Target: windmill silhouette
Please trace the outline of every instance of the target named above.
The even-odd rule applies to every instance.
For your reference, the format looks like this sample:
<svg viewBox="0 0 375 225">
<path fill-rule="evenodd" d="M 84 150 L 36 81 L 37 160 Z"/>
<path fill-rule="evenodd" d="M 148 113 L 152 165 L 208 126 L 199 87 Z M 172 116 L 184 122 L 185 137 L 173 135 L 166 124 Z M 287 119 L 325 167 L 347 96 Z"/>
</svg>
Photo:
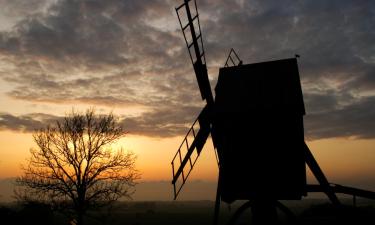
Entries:
<svg viewBox="0 0 375 225">
<path fill-rule="evenodd" d="M 232 48 L 223 68 L 220 68 L 214 98 L 209 81 L 202 35 L 197 5 L 195 0 L 185 0 L 182 4 L 176 8 L 177 15 L 197 80 L 202 99 L 206 104 L 184 138 L 172 161 L 172 182 L 174 189 L 174 200 L 178 196 L 197 160 L 210 134 L 211 135 L 217 158 L 219 173 L 214 219 L 214 224 L 218 223 L 219 210 L 221 201 L 229 203 L 238 200 L 250 200 L 235 212 L 230 222 L 233 223 L 236 219 L 246 208 L 251 207 L 255 224 L 273 224 L 276 220 L 276 207 L 288 215 L 293 214 L 277 200 L 299 200 L 309 192 L 324 192 L 334 205 L 340 206 L 340 202 L 335 193 L 339 192 L 364 197 L 375 198 L 375 194 L 371 192 L 329 183 L 304 140 L 303 118 L 305 110 L 298 68 L 297 55 L 293 58 L 250 64 L 244 64 Z M 318 185 L 310 185 L 306 183 L 306 163 L 319 183 Z"/>
</svg>

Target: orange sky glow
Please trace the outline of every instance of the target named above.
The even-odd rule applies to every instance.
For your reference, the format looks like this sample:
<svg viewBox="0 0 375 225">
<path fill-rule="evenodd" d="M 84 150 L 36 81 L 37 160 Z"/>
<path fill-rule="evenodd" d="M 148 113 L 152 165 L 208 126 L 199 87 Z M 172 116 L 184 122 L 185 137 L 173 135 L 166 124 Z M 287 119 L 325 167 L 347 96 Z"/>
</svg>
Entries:
<svg viewBox="0 0 375 225">
<path fill-rule="evenodd" d="M 321 167 L 324 171 L 326 175 L 332 183 L 344 183 L 348 185 L 363 182 L 363 188 L 375 188 L 375 182 L 369 182 L 374 178 L 375 164 L 375 154 L 373 154 L 375 144 L 375 140 L 361 140 L 337 138 L 307 142 Z M 137 169 L 141 172 L 142 176 L 141 181 L 170 181 L 172 172 L 170 162 L 183 137 L 167 138 L 149 138 L 140 136 L 128 135 L 117 142 L 114 148 L 121 147 L 128 151 L 134 152 L 137 156 Z M 26 160 L 29 156 L 29 148 L 35 146 L 31 134 L 25 133 L 2 131 L 0 135 L 0 178 L 14 177 L 22 174 L 20 165 L 26 163 Z M 190 178 L 192 180 L 198 180 L 217 181 L 218 171 L 211 141 L 209 140 L 201 154 Z M 308 170 L 308 182 L 314 182 L 314 179 Z"/>
</svg>

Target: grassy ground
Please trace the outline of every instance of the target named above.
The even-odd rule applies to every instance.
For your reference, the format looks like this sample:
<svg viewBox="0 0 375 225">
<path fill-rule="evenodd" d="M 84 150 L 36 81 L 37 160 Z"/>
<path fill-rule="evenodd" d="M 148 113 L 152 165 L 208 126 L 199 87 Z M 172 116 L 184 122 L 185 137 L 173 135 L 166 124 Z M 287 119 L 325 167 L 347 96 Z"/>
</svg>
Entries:
<svg viewBox="0 0 375 225">
<path fill-rule="evenodd" d="M 99 211 L 93 211 L 89 213 L 86 219 L 86 225 L 99 225 L 103 224 L 114 225 L 192 225 L 203 225 L 212 224 L 214 204 L 212 201 L 194 201 L 190 202 L 120 202 L 116 204 L 111 208 L 103 209 Z M 357 225 L 367 224 L 371 225 L 375 224 L 375 201 L 371 201 L 358 198 L 357 207 L 353 207 L 350 199 L 344 200 L 345 207 L 338 209 L 334 207 L 326 200 L 312 199 L 300 201 L 288 201 L 282 202 L 290 209 L 294 212 L 297 218 L 297 224 L 307 225 L 314 224 L 353 224 Z M 55 212 L 50 212 L 48 208 L 38 207 L 30 207 L 30 208 L 13 205 L 8 205 L 0 207 L 1 224 L 36 224 L 40 225 L 47 224 L 52 225 L 69 224 L 69 220 L 65 216 Z M 225 204 L 222 205 L 220 215 L 220 224 L 226 224 L 230 217 L 242 203 L 238 202 L 229 207 Z M 251 224 L 251 211 L 247 210 L 242 214 L 237 223 L 242 225 L 247 224 Z M 278 212 L 280 224 L 290 224 L 283 213 Z"/>
</svg>

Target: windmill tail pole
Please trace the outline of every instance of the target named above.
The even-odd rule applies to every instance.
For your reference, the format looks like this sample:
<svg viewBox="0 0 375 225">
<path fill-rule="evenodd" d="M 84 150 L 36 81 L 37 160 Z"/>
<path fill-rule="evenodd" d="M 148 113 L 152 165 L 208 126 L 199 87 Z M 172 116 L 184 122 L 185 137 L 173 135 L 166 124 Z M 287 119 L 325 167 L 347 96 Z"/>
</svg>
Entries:
<svg viewBox="0 0 375 225">
<path fill-rule="evenodd" d="M 375 192 L 361 189 L 357 188 L 350 187 L 337 184 L 330 184 L 330 188 L 336 193 L 346 194 L 349 195 L 366 198 L 375 200 Z M 309 184 L 308 186 L 307 184 L 307 191 L 310 192 L 324 192 L 324 190 L 322 186 L 313 184 Z"/>
</svg>

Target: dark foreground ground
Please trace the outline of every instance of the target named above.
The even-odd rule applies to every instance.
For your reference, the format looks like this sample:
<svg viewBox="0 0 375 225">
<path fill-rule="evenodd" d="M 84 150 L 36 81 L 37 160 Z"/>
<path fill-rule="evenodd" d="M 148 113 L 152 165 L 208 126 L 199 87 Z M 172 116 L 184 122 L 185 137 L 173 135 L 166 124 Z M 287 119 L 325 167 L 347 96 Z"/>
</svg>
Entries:
<svg viewBox="0 0 375 225">
<path fill-rule="evenodd" d="M 214 202 L 210 201 L 195 201 L 191 202 L 120 202 L 110 209 L 105 209 L 90 212 L 86 220 L 86 225 L 100 225 L 102 224 L 115 225 L 203 225 L 212 224 Z M 353 207 L 351 199 L 343 200 L 346 206 L 339 210 L 333 207 L 327 200 L 317 199 L 309 199 L 301 201 L 290 201 L 282 202 L 292 210 L 296 216 L 297 224 L 305 225 L 316 224 L 349 224 L 360 225 L 364 224 L 375 225 L 375 201 L 360 199 L 357 200 L 357 206 Z M 0 224 L 4 225 L 11 224 L 20 224 L 57 225 L 70 224 L 69 220 L 66 216 L 59 213 L 50 211 L 48 208 L 41 206 L 23 206 L 12 204 L 3 204 L 0 208 Z M 220 216 L 220 224 L 226 224 L 231 216 L 241 204 L 237 202 L 229 207 L 225 204 L 222 205 Z M 247 210 L 241 216 L 236 224 L 251 224 L 251 211 Z M 280 219 L 280 224 L 290 224 L 282 212 L 278 212 Z"/>
</svg>

